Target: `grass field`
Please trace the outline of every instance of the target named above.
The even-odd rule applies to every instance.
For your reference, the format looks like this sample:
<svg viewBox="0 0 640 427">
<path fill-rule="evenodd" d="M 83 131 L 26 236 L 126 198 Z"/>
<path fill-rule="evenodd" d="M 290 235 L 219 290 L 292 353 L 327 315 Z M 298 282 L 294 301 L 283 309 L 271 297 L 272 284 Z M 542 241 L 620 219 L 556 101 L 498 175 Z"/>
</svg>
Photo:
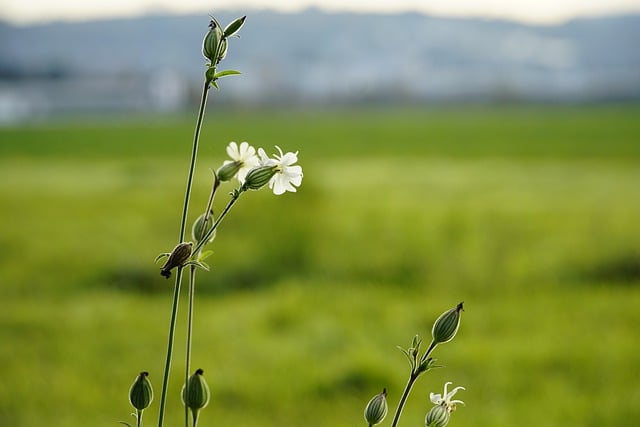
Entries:
<svg viewBox="0 0 640 427">
<path fill-rule="evenodd" d="M 203 367 L 214 396 L 199 425 L 259 426 L 364 426 L 362 412 L 367 400 L 386 386 L 393 409 L 405 384 L 408 365 L 396 345 L 407 347 L 415 333 L 428 339 L 432 322 L 443 311 L 465 300 L 462 325 L 456 340 L 437 348 L 435 355 L 445 367 L 420 378 L 399 425 L 422 425 L 430 391 L 440 392 L 445 380 L 467 387 L 456 396 L 468 403 L 454 414 L 450 426 L 623 426 L 640 419 L 640 343 L 637 332 L 640 320 L 640 106 L 475 108 L 438 109 L 239 112 L 221 113 L 212 108 L 204 124 L 191 216 L 205 208 L 211 169 L 223 161 L 226 142 L 246 140 L 257 146 L 297 151 L 306 176 L 298 193 L 277 197 L 264 191 L 245 194 L 221 227 L 213 247 L 212 271 L 198 276 L 193 367 Z M 152 262 L 158 253 L 171 250 L 176 242 L 194 120 L 179 117 L 55 123 L 0 128 L 0 426 L 115 426 L 120 419 L 130 421 L 127 390 L 138 371 L 148 370 L 159 398 L 172 288 Z M 166 425 L 181 425 L 180 393 L 184 334 L 179 331 Z M 146 416 L 146 425 L 154 425 L 158 408 L 157 399 Z M 225 192 L 219 192 L 216 207 L 225 203 Z"/>
</svg>

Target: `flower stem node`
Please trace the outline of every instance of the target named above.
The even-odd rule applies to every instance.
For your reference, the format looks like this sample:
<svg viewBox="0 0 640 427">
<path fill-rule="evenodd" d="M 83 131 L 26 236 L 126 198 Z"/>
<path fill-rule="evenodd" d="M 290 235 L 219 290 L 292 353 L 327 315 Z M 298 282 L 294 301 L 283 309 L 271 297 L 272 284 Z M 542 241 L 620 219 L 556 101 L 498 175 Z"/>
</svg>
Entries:
<svg viewBox="0 0 640 427">
<path fill-rule="evenodd" d="M 150 380 L 148 378 L 148 372 L 141 372 L 136 378 L 130 389 L 129 394 L 130 402 L 135 409 L 140 412 L 149 407 L 149 406 L 153 399 L 153 391 Z"/>
<path fill-rule="evenodd" d="M 445 406 L 437 405 L 432 407 L 430 411 L 426 414 L 425 419 L 425 427 L 445 427 L 448 423 L 450 419 L 450 413 Z"/>
<path fill-rule="evenodd" d="M 368 403 L 365 409 L 364 413 L 364 417 L 369 426 L 373 426 L 378 424 L 382 422 L 387 415 L 388 407 L 386 397 L 387 396 L 386 387 L 382 392 L 373 397 Z"/>
<path fill-rule="evenodd" d="M 196 423 L 199 410 L 204 408 L 208 405 L 210 398 L 210 390 L 204 378 L 202 369 L 197 369 L 194 374 L 190 376 L 182 390 L 182 399 L 184 404 L 191 410 L 195 424 Z"/>
<path fill-rule="evenodd" d="M 439 316 L 434 323 L 432 330 L 433 342 L 437 344 L 445 343 L 451 341 L 455 336 L 459 328 L 461 315 L 460 313 L 463 309 L 463 304 L 461 301 L 455 308 L 448 310 Z"/>
<path fill-rule="evenodd" d="M 157 257 L 156 261 L 164 256 L 168 256 L 168 259 L 161 269 L 161 274 L 163 277 L 170 278 L 171 274 L 171 270 L 176 267 L 181 267 L 185 265 L 189 259 L 191 255 L 193 246 L 193 242 L 184 242 L 177 245 L 170 254 L 162 254 Z"/>
</svg>

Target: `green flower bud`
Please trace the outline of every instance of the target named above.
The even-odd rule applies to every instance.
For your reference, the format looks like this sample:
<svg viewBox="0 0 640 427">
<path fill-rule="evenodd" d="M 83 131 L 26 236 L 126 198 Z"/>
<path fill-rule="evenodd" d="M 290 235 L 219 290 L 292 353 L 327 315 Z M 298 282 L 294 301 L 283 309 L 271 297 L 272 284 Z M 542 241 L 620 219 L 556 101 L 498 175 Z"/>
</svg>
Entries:
<svg viewBox="0 0 640 427">
<path fill-rule="evenodd" d="M 177 245 L 173 250 L 168 259 L 164 265 L 161 269 L 161 275 L 168 279 L 171 275 L 171 271 L 173 268 L 182 266 L 190 257 L 192 252 L 193 244 L 192 242 L 184 242 Z"/>
<path fill-rule="evenodd" d="M 446 407 L 442 405 L 437 405 L 432 407 L 430 411 L 426 414 L 425 419 L 425 427 L 445 427 L 448 423 L 450 418 L 450 414 Z"/>
<path fill-rule="evenodd" d="M 203 370 L 198 368 L 193 375 L 188 378 L 187 384 L 183 387 L 182 394 L 182 398 L 183 402 L 194 414 L 195 417 L 198 411 L 208 405 L 210 397 L 210 390 L 203 376 Z"/>
<path fill-rule="evenodd" d="M 153 399 L 153 390 L 150 382 L 148 378 L 148 372 L 141 372 L 136 378 L 129 391 L 129 398 L 133 407 L 139 411 L 141 411 L 148 408 Z"/>
<path fill-rule="evenodd" d="M 220 167 L 216 172 L 217 177 L 220 182 L 225 182 L 229 181 L 235 177 L 240 169 L 243 165 L 242 162 L 236 161 L 230 161 Z"/>
<path fill-rule="evenodd" d="M 388 407 L 386 399 L 387 394 L 386 388 L 380 393 L 373 397 L 368 403 L 365 409 L 364 414 L 365 419 L 369 426 L 373 426 L 378 424 L 382 422 L 387 415 Z"/>
<path fill-rule="evenodd" d="M 235 34 L 241 28 L 244 23 L 246 19 L 246 15 L 242 17 L 238 18 L 231 22 L 224 30 L 224 37 L 226 38 L 231 36 Z"/>
<path fill-rule="evenodd" d="M 456 334 L 460 324 L 460 313 L 463 309 L 463 303 L 461 302 L 456 307 L 445 312 L 441 315 L 438 318 L 434 323 L 432 330 L 433 342 L 436 344 L 445 343 L 452 340 Z"/>
<path fill-rule="evenodd" d="M 219 59 L 220 52 L 221 42 L 224 36 L 222 30 L 216 20 L 212 19 L 209 24 L 209 30 L 206 35 L 203 41 L 202 52 L 205 58 L 207 58 L 214 66 L 218 63 Z"/>
<path fill-rule="evenodd" d="M 192 236 L 194 240 L 198 243 L 204 238 L 206 234 L 212 227 L 215 221 L 212 210 L 208 215 L 203 213 L 197 218 L 192 227 Z M 217 232 L 215 230 L 211 235 L 206 243 L 209 243 L 213 241 Z"/>
<path fill-rule="evenodd" d="M 250 189 L 254 190 L 258 190 L 268 183 L 271 178 L 276 174 L 277 170 L 277 166 L 259 166 L 252 169 L 247 173 L 243 187 L 244 190 Z"/>
</svg>

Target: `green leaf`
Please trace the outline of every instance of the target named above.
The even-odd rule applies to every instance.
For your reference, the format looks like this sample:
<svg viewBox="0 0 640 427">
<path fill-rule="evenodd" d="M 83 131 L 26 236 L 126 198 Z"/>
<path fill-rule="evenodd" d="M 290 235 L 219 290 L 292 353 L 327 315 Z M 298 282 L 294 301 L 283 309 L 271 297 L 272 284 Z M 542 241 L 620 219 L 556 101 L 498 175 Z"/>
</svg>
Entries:
<svg viewBox="0 0 640 427">
<path fill-rule="evenodd" d="M 201 252 L 198 258 L 198 261 L 203 261 L 214 253 L 213 252 L 212 250 L 206 250 L 208 251 Z"/>
<path fill-rule="evenodd" d="M 222 77 L 233 75 L 238 75 L 242 73 L 236 70 L 225 70 L 223 71 L 218 72 L 214 75 L 214 79 L 218 79 Z"/>
<path fill-rule="evenodd" d="M 242 26 L 243 25 L 246 18 L 246 16 L 241 17 L 236 19 L 227 26 L 224 30 L 224 37 L 229 37 L 236 33 Z"/>
</svg>

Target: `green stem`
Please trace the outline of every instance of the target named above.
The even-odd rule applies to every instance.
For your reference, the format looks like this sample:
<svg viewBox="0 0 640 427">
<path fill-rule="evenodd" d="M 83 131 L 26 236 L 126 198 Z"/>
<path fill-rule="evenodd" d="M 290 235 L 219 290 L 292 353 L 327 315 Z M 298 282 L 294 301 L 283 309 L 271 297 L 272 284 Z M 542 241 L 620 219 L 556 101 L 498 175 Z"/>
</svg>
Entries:
<svg viewBox="0 0 640 427">
<path fill-rule="evenodd" d="M 173 350 L 174 336 L 180 292 L 181 276 L 182 269 L 178 267 L 176 275 L 169 332 L 165 365 L 163 379 L 158 422 L 158 427 L 163 427 L 166 399 L 167 390 Z M 203 119 L 210 82 L 207 80 L 204 85 L 201 102 L 199 109 L 194 136 L 191 158 L 185 193 L 178 243 L 182 243 L 185 237 L 188 209 L 197 155 L 199 137 Z"/>
<path fill-rule="evenodd" d="M 398 423 L 400 417 L 404 406 L 412 388 L 419 375 L 419 374 L 412 372 L 407 383 L 400 400 L 395 414 L 392 422 L 391 427 L 396 427 Z"/>
<path fill-rule="evenodd" d="M 195 289 L 195 281 L 196 269 L 195 265 L 190 267 L 189 283 L 188 306 L 187 327 L 186 350 L 185 375 L 185 388 L 189 378 L 191 353 L 192 333 L 193 313 Z M 185 427 L 188 427 L 189 422 L 189 408 L 185 404 Z"/>
<path fill-rule="evenodd" d="M 399 402 L 392 422 L 391 427 L 397 427 L 404 406 L 413 386 L 415 382 L 421 374 L 425 372 L 424 370 L 419 370 L 419 366 L 412 366 L 411 374 Z M 421 363 L 427 360 L 427 359 L 430 354 L 435 348 L 437 344 L 433 340 L 424 354 L 420 359 Z M 413 365 L 416 365 L 415 361 Z"/>
</svg>

